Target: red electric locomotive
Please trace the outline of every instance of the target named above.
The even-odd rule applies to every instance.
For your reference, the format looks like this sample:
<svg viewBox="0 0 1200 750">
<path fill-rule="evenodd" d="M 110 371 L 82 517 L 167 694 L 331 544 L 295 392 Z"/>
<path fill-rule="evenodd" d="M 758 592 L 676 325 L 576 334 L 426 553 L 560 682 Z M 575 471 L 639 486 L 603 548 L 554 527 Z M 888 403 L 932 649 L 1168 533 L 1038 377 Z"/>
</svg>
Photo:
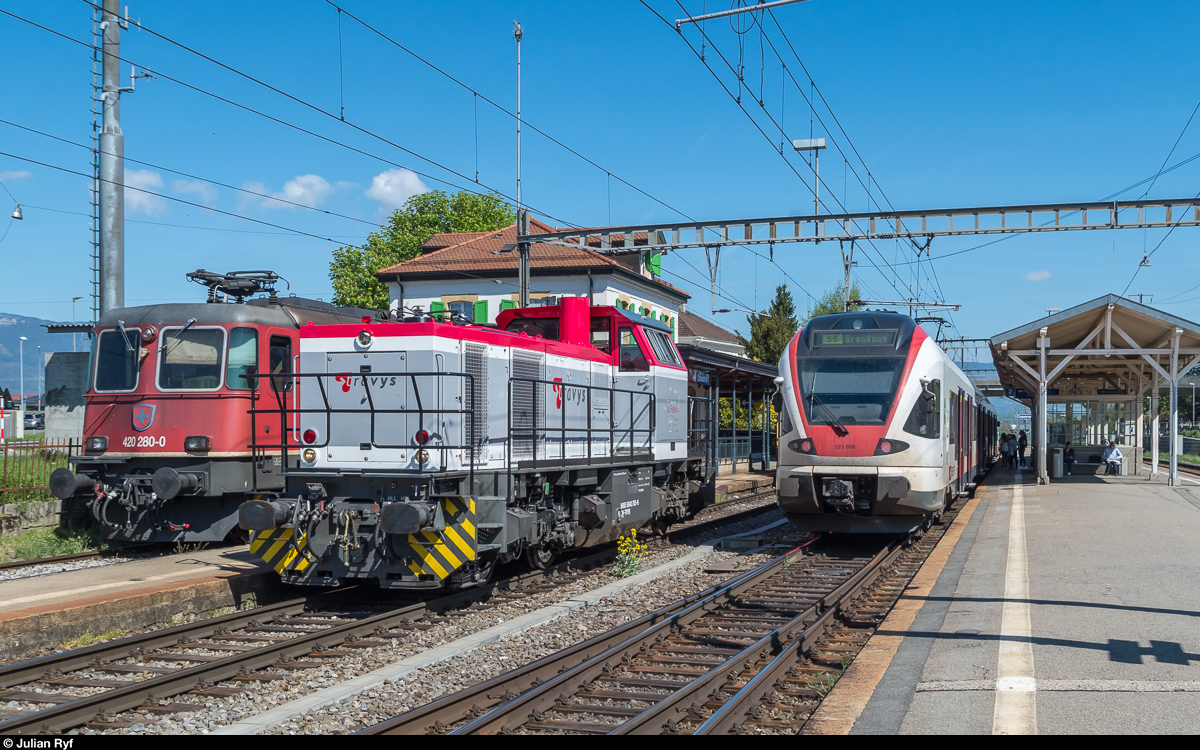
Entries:
<svg viewBox="0 0 1200 750">
<path fill-rule="evenodd" d="M 187 277 L 210 288 L 207 303 L 168 304 L 123 308 L 105 313 L 95 327 L 85 400 L 84 455 L 72 459 L 72 467 L 55 470 L 50 479 L 51 493 L 65 501 L 72 521 L 96 522 L 110 539 L 127 542 L 197 542 L 222 540 L 236 528 L 238 506 L 251 496 L 284 488 L 282 455 L 251 454 L 250 444 L 279 440 L 277 424 L 260 423 L 254 436 L 248 411 L 260 399 L 289 403 L 292 397 L 290 378 L 258 379 L 246 375 L 290 372 L 298 352 L 298 329 L 303 323 L 360 323 L 371 319 L 373 312 L 301 298 L 277 296 L 274 286 L 281 278 L 270 271 L 248 271 L 219 274 L 198 270 Z M 270 296 L 247 299 L 262 292 Z"/>
</svg>

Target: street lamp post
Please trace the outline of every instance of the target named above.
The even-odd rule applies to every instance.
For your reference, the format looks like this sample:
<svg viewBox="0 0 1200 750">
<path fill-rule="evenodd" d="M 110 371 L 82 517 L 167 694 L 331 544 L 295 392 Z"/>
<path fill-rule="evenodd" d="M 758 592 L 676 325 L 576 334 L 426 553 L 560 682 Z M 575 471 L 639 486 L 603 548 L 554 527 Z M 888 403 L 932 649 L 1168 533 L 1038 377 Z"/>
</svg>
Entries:
<svg viewBox="0 0 1200 750">
<path fill-rule="evenodd" d="M 42 354 L 42 348 L 39 344 L 38 349 L 38 386 L 38 403 L 39 409 L 43 412 L 45 411 L 43 385 L 44 360 Z"/>
<path fill-rule="evenodd" d="M 76 312 L 75 305 L 78 300 L 84 298 L 81 296 L 76 296 L 72 298 L 72 325 L 76 324 Z M 77 333 L 73 332 L 72 335 L 72 349 L 73 353 L 77 351 Z"/>
<path fill-rule="evenodd" d="M 24 336 L 19 336 L 19 372 L 20 402 L 19 412 L 23 430 L 23 423 L 25 412 L 25 397 L 23 381 L 24 376 L 23 359 L 23 345 L 28 339 Z"/>
<path fill-rule="evenodd" d="M 812 139 L 798 139 L 793 141 L 793 147 L 797 152 L 812 151 L 814 155 L 814 215 L 819 214 L 819 151 L 826 148 L 826 138 L 814 138 Z"/>
</svg>

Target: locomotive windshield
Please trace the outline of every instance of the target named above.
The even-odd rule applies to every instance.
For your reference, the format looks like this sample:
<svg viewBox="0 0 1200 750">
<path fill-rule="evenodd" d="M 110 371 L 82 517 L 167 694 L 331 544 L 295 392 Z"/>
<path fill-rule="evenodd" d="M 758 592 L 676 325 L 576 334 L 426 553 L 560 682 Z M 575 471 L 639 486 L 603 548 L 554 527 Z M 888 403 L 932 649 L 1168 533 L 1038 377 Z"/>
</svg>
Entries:
<svg viewBox="0 0 1200 750">
<path fill-rule="evenodd" d="M 214 390 L 220 387 L 221 383 L 225 331 L 221 328 L 164 328 L 161 339 L 158 378 L 158 387 L 162 390 Z"/>
<path fill-rule="evenodd" d="M 137 331 L 129 331 L 124 335 L 118 330 L 108 330 L 100 333 L 96 345 L 96 366 L 94 390 L 98 392 L 117 392 L 134 390 L 137 386 L 139 353 L 141 344 Z"/>
<path fill-rule="evenodd" d="M 833 425 L 885 425 L 894 400 L 905 364 L 905 358 L 833 358 L 802 356 L 798 358 L 801 396 L 808 424 Z"/>
</svg>

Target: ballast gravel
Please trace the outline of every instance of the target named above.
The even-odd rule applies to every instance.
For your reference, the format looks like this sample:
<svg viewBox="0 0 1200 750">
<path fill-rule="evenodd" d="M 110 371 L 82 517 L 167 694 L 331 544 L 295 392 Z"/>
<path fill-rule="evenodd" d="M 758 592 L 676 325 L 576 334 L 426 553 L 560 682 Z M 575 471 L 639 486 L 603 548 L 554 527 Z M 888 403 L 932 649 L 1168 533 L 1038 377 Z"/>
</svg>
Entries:
<svg viewBox="0 0 1200 750">
<path fill-rule="evenodd" d="M 5 570 L 0 570 L 0 581 L 9 581 L 50 575 L 84 569 L 102 567 L 126 562 L 128 558 L 116 557 L 109 557 L 54 563 L 38 564 Z"/>
<path fill-rule="evenodd" d="M 734 552 L 715 551 L 704 558 L 604 601 L 599 605 L 578 609 L 556 620 L 429 667 L 413 675 L 279 725 L 274 732 L 287 734 L 343 732 L 373 723 L 524 664 L 614 626 L 653 611 L 685 595 L 699 591 L 729 577 L 732 573 L 705 574 L 703 569 L 738 555 Z M 116 715 L 115 719 L 137 721 L 132 727 L 102 731 L 80 728 L 72 734 L 202 734 L 409 657 L 615 581 L 606 567 L 567 584 L 521 598 L 508 600 L 486 610 L 466 609 L 454 613 L 427 630 L 398 631 L 392 634 L 389 645 L 361 649 L 352 655 L 325 660 L 320 667 L 296 671 L 286 679 L 268 683 L 248 682 L 240 696 L 206 697 L 187 694 L 170 698 L 171 703 L 196 703 L 196 711 L 162 716 L 134 711 Z M 698 539 L 651 552 L 642 562 L 643 571 L 686 555 L 706 540 Z M 712 531 L 707 536 L 726 536 L 754 529 L 783 518 L 775 509 Z M 771 555 L 742 555 L 738 568 L 760 564 Z"/>
</svg>

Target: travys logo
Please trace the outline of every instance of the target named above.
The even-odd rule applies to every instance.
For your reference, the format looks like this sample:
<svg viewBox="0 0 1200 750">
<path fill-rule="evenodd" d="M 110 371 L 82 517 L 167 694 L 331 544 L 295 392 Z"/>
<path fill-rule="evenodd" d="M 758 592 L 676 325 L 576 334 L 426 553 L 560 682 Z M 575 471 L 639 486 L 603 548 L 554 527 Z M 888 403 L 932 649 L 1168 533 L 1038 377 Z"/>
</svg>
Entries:
<svg viewBox="0 0 1200 750">
<path fill-rule="evenodd" d="M 132 423 L 135 430 L 140 431 L 144 431 L 152 426 L 154 420 L 156 409 L 156 405 L 144 404 L 138 404 L 133 407 L 132 414 Z"/>
<path fill-rule="evenodd" d="M 341 391 L 345 393 L 349 392 L 352 386 L 365 384 L 371 387 L 382 389 L 391 386 L 395 386 L 397 382 L 397 377 L 391 376 L 365 377 L 366 378 L 349 375 L 338 375 L 333 379 L 341 385 Z"/>
</svg>

